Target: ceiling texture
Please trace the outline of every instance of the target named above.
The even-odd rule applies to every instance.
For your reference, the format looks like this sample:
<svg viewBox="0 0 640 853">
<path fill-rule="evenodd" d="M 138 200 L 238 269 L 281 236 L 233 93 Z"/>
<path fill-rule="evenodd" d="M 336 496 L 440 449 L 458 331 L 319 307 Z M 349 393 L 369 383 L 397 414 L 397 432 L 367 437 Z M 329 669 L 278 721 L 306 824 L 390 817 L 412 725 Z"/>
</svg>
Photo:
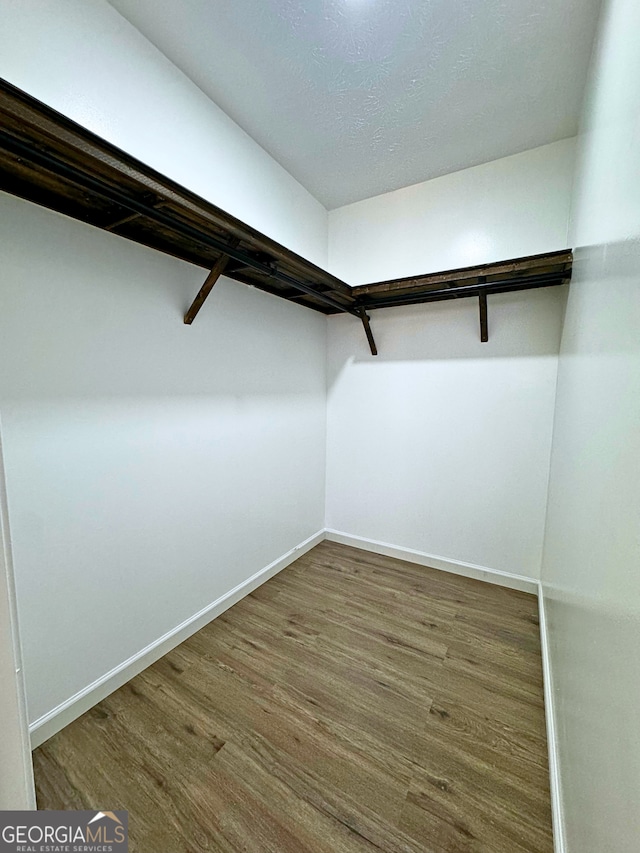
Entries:
<svg viewBox="0 0 640 853">
<path fill-rule="evenodd" d="M 179 0 L 110 0 L 112 5 L 329 209 L 575 135 L 601 0 Z"/>
</svg>

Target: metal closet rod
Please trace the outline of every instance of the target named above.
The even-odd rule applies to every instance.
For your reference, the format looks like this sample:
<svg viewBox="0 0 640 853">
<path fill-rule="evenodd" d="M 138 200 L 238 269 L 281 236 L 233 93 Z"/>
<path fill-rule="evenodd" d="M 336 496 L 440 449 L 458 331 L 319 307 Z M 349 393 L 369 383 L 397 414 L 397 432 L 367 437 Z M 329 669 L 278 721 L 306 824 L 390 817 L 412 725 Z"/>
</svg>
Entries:
<svg viewBox="0 0 640 853">
<path fill-rule="evenodd" d="M 234 248 L 221 240 L 177 220 L 157 209 L 131 198 L 116 188 L 107 185 L 83 171 L 73 167 L 48 152 L 27 145 L 6 132 L 0 132 L 0 145 L 31 162 L 36 162 L 55 174 L 67 176 L 76 184 L 93 190 L 104 198 L 145 217 L 156 221 L 221 252 L 244 265 L 287 284 L 300 291 L 310 295 L 342 312 L 361 318 L 356 309 L 345 305 L 269 265 L 256 260 L 241 250 Z"/>
</svg>

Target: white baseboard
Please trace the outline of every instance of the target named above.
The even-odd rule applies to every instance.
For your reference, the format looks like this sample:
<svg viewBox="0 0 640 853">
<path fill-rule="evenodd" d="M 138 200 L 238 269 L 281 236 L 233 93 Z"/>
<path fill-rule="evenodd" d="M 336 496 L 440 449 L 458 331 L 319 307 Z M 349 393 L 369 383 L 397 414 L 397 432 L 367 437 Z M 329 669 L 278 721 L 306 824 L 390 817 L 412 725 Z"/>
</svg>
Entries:
<svg viewBox="0 0 640 853">
<path fill-rule="evenodd" d="M 29 728 L 32 750 L 40 745 L 106 697 L 177 646 L 262 584 L 324 540 L 326 533 L 322 529 L 262 569 L 218 599 L 107 673 L 31 724 Z"/>
<path fill-rule="evenodd" d="M 555 853 L 566 853 L 567 848 L 565 835 L 563 807 L 562 802 L 555 706 L 547 620 L 543 586 L 539 582 L 538 587 L 539 615 L 544 686 L 544 698 L 548 749 L 554 848 Z"/>
<path fill-rule="evenodd" d="M 537 594 L 539 584 L 536 579 L 447 558 L 408 548 L 349 534 L 331 529 L 326 529 L 326 539 L 334 542 L 444 571 L 530 593 Z"/>
</svg>

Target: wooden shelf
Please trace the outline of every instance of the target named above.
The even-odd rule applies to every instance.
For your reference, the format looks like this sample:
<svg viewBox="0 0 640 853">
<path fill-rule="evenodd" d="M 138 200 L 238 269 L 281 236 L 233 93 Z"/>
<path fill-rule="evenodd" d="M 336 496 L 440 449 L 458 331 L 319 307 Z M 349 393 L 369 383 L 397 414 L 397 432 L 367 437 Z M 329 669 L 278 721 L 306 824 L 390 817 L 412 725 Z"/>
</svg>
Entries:
<svg viewBox="0 0 640 853">
<path fill-rule="evenodd" d="M 4 81 L 0 81 L 0 182 L 4 190 L 65 214 L 79 220 L 211 270 L 223 255 L 229 257 L 224 275 L 319 311 L 349 311 L 354 301 L 348 285 L 237 219 L 165 177 Z"/>
<path fill-rule="evenodd" d="M 229 214 L 162 175 L 13 86 L 0 79 L 0 187 L 6 191 L 105 230 L 205 268 L 210 273 L 184 320 L 191 324 L 220 274 L 325 314 L 350 313 L 362 321 L 373 355 L 376 350 L 367 310 L 472 296 L 479 297 L 484 318 L 483 341 L 486 336 L 486 294 L 563 284 L 571 278 L 572 254 L 570 250 L 371 284 L 354 288 Z"/>
<path fill-rule="evenodd" d="M 573 255 L 569 249 L 563 251 L 541 254 L 498 262 L 376 283 L 352 288 L 352 292 L 357 304 L 370 308 L 390 307 L 402 304 L 412 304 L 473 296 L 479 296 L 481 292 L 489 293 L 504 292 L 563 284 L 571 279 Z"/>
</svg>

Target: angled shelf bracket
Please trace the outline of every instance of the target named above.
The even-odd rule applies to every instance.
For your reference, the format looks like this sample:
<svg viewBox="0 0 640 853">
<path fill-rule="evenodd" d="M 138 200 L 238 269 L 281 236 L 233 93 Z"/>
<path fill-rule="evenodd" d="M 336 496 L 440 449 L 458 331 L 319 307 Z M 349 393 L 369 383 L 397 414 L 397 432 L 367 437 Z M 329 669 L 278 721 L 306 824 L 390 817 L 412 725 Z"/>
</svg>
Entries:
<svg viewBox="0 0 640 853">
<path fill-rule="evenodd" d="M 216 263 L 213 267 L 184 317 L 184 323 L 190 325 L 194 320 L 214 286 L 219 278 L 225 270 L 230 259 L 228 255 L 222 254 Z M 235 248 L 239 242 L 238 238 L 233 238 L 229 244 L 229 248 Z"/>
<path fill-rule="evenodd" d="M 367 339 L 370 349 L 370 351 L 373 356 L 377 356 L 378 352 L 377 348 L 370 325 L 370 319 L 364 308 L 360 307 L 358 310 L 359 315 L 362 322 Z"/>
</svg>

